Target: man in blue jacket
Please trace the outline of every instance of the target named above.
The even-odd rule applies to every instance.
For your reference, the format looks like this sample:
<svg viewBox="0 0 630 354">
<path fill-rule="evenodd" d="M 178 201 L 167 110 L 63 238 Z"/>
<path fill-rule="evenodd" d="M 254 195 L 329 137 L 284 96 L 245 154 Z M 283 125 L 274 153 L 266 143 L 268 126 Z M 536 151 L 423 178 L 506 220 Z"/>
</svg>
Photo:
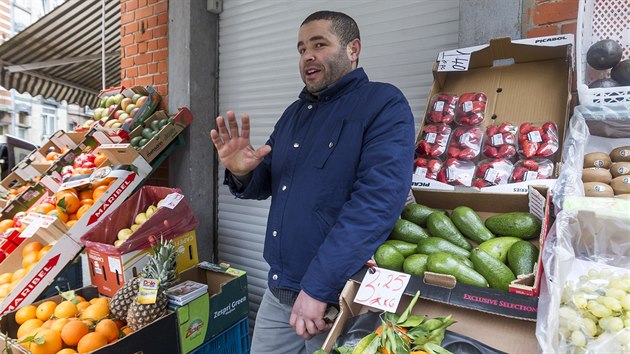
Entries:
<svg viewBox="0 0 630 354">
<path fill-rule="evenodd" d="M 310 353 L 321 347 L 331 324 L 323 319 L 328 305 L 338 303 L 340 292 L 347 280 L 359 270 L 388 236 L 404 205 L 411 183 L 414 147 L 414 127 L 413 116 L 406 99 L 398 89 L 390 84 L 370 82 L 362 68 L 357 68 L 361 45 L 358 26 L 352 18 L 340 12 L 321 11 L 311 14 L 300 26 L 297 45 L 300 73 L 305 86 L 298 99 L 287 108 L 276 124 L 267 144 L 255 150 L 249 142 L 250 120 L 247 114 L 242 115 L 240 133 L 234 112 L 216 118 L 218 130 L 211 130 L 211 138 L 226 169 L 225 183 L 236 197 L 261 200 L 272 197 L 265 238 L 264 257 L 269 264 L 268 286 L 259 309 L 253 334 L 251 353 Z"/>
</svg>

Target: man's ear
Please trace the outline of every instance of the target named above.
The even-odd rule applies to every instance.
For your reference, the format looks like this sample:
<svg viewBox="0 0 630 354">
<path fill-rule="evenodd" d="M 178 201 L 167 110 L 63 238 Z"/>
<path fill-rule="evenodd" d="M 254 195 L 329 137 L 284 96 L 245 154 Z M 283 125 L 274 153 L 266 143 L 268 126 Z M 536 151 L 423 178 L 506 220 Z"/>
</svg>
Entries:
<svg viewBox="0 0 630 354">
<path fill-rule="evenodd" d="M 346 48 L 347 54 L 349 58 L 352 62 L 357 62 L 358 60 L 361 49 L 361 43 L 359 39 L 355 39 L 348 43 Z"/>
</svg>

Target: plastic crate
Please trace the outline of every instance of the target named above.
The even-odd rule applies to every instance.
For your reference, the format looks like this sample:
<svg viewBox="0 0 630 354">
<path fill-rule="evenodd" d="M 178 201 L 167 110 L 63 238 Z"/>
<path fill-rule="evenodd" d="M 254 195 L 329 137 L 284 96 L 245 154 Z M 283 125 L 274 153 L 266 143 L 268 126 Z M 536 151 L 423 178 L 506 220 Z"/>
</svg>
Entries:
<svg viewBox="0 0 630 354">
<path fill-rule="evenodd" d="M 249 354 L 250 350 L 250 340 L 248 330 L 248 317 L 244 318 L 209 341 L 204 343 L 189 354 Z"/>
<path fill-rule="evenodd" d="M 591 45 L 603 39 L 609 39 L 616 40 L 623 48 L 622 60 L 630 58 L 630 14 L 627 0 L 580 0 L 577 22 L 576 55 L 577 85 L 580 105 L 588 105 L 617 104 L 621 103 L 630 104 L 630 86 L 624 86 L 609 88 L 588 88 L 588 84 L 594 80 L 610 77 L 610 70 L 596 70 L 590 67 L 586 61 L 586 54 Z"/>
</svg>

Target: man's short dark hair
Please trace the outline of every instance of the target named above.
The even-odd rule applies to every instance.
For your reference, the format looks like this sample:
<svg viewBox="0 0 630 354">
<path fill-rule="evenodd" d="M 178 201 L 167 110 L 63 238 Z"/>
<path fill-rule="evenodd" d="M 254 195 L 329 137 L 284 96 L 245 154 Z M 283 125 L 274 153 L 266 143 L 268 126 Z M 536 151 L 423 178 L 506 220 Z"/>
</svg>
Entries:
<svg viewBox="0 0 630 354">
<path fill-rule="evenodd" d="M 318 11 L 308 16 L 303 22 L 300 27 L 310 22 L 318 20 L 328 20 L 332 22 L 331 29 L 335 35 L 339 38 L 341 46 L 345 46 L 354 39 L 360 39 L 360 35 L 358 26 L 354 19 L 344 13 L 331 11 Z"/>
</svg>

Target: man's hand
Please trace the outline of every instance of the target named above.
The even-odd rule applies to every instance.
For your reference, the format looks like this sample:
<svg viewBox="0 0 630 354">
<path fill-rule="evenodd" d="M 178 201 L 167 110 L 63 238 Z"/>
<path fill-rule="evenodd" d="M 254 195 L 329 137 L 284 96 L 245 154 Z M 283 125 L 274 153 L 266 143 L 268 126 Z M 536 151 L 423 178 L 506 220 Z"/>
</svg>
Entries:
<svg viewBox="0 0 630 354">
<path fill-rule="evenodd" d="M 234 112 L 228 111 L 226 114 L 229 131 L 222 115 L 216 118 L 218 133 L 216 129 L 212 129 L 210 133 L 211 138 L 218 152 L 218 156 L 225 167 L 236 176 L 244 176 L 254 170 L 262 160 L 271 150 L 271 146 L 265 145 L 255 151 L 251 144 L 249 137 L 250 133 L 249 114 L 243 114 L 241 118 L 242 127 L 240 134 Z"/>
<path fill-rule="evenodd" d="M 316 335 L 327 331 L 332 327 L 332 323 L 327 323 L 324 319 L 325 312 L 328 305 L 324 302 L 322 302 L 313 298 L 303 291 L 300 292 L 294 304 L 290 318 L 290 323 L 297 334 L 307 340 L 311 339 Z"/>
</svg>

